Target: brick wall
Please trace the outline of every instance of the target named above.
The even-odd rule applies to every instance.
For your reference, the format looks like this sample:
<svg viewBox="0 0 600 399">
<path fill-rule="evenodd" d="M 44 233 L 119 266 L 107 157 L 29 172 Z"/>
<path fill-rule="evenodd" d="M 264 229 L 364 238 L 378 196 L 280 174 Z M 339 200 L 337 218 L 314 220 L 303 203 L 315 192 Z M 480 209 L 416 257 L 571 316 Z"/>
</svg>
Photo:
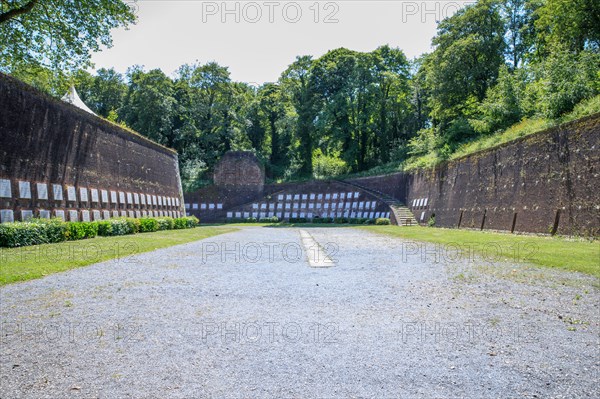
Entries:
<svg viewBox="0 0 600 399">
<path fill-rule="evenodd" d="M 145 215 L 166 215 L 177 216 L 183 214 L 183 200 L 176 152 L 161 146 L 135 133 L 131 132 L 61 101 L 51 98 L 8 76 L 0 74 L 0 209 L 6 219 L 11 215 L 16 220 L 30 216 L 59 216 L 64 214 L 66 218 L 91 219 L 120 215 L 139 217 Z"/>
</svg>

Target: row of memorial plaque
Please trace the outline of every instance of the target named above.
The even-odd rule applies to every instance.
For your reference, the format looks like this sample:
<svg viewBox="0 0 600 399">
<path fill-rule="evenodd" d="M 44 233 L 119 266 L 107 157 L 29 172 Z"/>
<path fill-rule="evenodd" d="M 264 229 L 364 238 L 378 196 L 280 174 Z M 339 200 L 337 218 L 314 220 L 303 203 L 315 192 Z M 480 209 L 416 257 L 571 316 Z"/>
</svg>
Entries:
<svg viewBox="0 0 600 399">
<path fill-rule="evenodd" d="M 156 206 L 179 207 L 180 203 L 178 198 L 137 193 L 91 189 L 79 187 L 79 200 L 82 202 L 88 202 L 90 198 L 92 203 L 132 205 Z M 32 199 L 31 185 L 29 181 L 18 181 L 19 199 Z M 0 198 L 12 198 L 11 181 L 7 179 L 0 179 Z M 47 183 L 35 183 L 37 191 L 37 200 L 49 200 Z M 52 198 L 56 201 L 62 201 L 64 198 L 63 186 L 59 184 L 52 184 Z M 66 186 L 67 197 L 67 201 L 73 202 L 77 202 L 78 193 L 76 187 L 72 186 Z"/>
<path fill-rule="evenodd" d="M 212 203 L 208 204 L 204 203 L 200 204 L 196 203 L 191 203 L 193 204 L 186 203 L 184 208 L 190 210 L 188 209 L 199 210 L 197 209 L 206 210 L 215 210 L 213 209 L 222 210 L 223 208 L 223 204 L 221 203 L 216 204 Z"/>
<path fill-rule="evenodd" d="M 179 211 L 125 211 L 91 210 L 93 211 L 85 210 L 56 210 L 52 211 L 46 210 L 38 210 L 37 217 L 44 219 L 48 219 L 52 217 L 59 218 L 66 222 L 67 216 L 69 221 L 91 221 L 106 220 L 111 218 L 128 217 L 132 218 L 155 217 L 172 217 L 177 218 L 182 216 Z M 5 209 L 0 210 L 0 223 L 15 222 L 15 217 L 13 210 Z M 20 210 L 20 221 L 26 221 L 34 217 L 34 212 L 31 210 Z"/>
<path fill-rule="evenodd" d="M 303 203 L 305 202 L 297 203 L 271 203 L 253 204 L 252 207 L 255 211 L 259 209 L 264 210 L 268 209 L 272 210 L 279 209 L 277 210 L 286 209 L 337 209 L 375 209 L 377 206 L 377 201 L 365 201 L 361 202 L 317 203 Z"/>
<path fill-rule="evenodd" d="M 277 198 L 279 201 L 288 200 L 308 200 L 306 199 L 315 200 L 319 200 L 326 199 L 324 200 L 335 199 L 358 199 L 361 193 L 357 192 L 349 192 L 347 193 L 324 193 L 313 194 L 315 193 L 307 194 L 279 194 Z"/>
<path fill-rule="evenodd" d="M 423 207 L 427 207 L 428 202 L 428 198 L 422 198 L 418 199 L 413 199 L 411 203 L 411 208 L 413 208 L 417 209 Z"/>
<path fill-rule="evenodd" d="M 292 218 L 303 218 L 312 219 L 316 217 L 326 218 L 329 217 L 363 218 L 389 218 L 391 212 L 361 212 L 347 211 L 341 212 L 325 212 L 318 214 L 299 212 L 227 212 L 227 218 L 231 219 L 235 218 L 236 219 L 248 218 L 252 217 L 258 219 L 275 217 L 287 219 Z"/>
</svg>

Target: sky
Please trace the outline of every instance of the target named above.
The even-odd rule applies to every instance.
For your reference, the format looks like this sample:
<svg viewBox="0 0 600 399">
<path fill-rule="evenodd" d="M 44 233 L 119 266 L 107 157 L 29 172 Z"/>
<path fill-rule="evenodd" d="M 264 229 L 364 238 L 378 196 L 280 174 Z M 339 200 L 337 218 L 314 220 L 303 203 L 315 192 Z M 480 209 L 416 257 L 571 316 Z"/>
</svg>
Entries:
<svg viewBox="0 0 600 399">
<path fill-rule="evenodd" d="M 94 54 L 92 60 L 96 69 L 113 67 L 122 73 L 135 64 L 142 65 L 147 69 L 161 68 L 167 75 L 172 75 L 180 65 L 187 63 L 203 63 L 214 61 L 229 68 L 232 80 L 258 85 L 276 80 L 298 55 L 311 55 L 316 58 L 333 49 L 343 47 L 357 51 L 371 51 L 384 44 L 401 48 L 410 59 L 431 50 L 430 43 L 436 31 L 436 21 L 451 15 L 470 1 L 431 0 L 411 1 L 396 0 L 380 1 L 355 0 L 333 1 L 299 0 L 293 1 L 267 1 L 127 0 L 138 17 L 137 24 L 125 29 L 113 30 L 113 47 Z"/>
</svg>

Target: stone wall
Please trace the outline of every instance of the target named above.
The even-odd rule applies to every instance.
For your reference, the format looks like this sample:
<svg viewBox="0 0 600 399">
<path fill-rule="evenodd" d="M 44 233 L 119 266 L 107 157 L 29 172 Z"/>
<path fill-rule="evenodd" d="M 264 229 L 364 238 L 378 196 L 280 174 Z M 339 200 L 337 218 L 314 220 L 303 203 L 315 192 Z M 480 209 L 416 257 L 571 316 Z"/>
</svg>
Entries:
<svg viewBox="0 0 600 399">
<path fill-rule="evenodd" d="M 56 216 L 81 220 L 104 218 L 110 216 L 125 216 L 163 215 L 178 216 L 183 214 L 182 192 L 176 152 L 161 146 L 141 136 L 56 99 L 51 98 L 8 76 L 0 74 L 0 205 L 3 221 L 19 220 L 32 216 Z"/>
<path fill-rule="evenodd" d="M 431 216 L 435 215 L 435 225 L 439 226 L 541 233 L 555 233 L 569 235 L 600 235 L 600 113 L 572 122 L 450 162 L 431 170 L 419 171 L 408 176 L 406 201 L 419 221 L 427 222 Z"/>
</svg>

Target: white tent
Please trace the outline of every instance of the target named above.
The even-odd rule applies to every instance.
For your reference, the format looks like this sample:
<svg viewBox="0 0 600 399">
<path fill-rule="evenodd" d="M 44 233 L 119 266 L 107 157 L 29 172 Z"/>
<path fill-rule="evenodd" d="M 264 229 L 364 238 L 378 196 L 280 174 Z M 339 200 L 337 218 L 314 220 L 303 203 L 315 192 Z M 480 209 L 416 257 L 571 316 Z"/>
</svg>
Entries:
<svg viewBox="0 0 600 399">
<path fill-rule="evenodd" d="M 71 86 L 68 91 L 62 98 L 62 100 L 75 106 L 85 111 L 94 115 L 96 115 L 93 111 L 89 109 L 86 105 L 80 98 L 77 92 L 76 91 L 74 86 Z"/>
</svg>

